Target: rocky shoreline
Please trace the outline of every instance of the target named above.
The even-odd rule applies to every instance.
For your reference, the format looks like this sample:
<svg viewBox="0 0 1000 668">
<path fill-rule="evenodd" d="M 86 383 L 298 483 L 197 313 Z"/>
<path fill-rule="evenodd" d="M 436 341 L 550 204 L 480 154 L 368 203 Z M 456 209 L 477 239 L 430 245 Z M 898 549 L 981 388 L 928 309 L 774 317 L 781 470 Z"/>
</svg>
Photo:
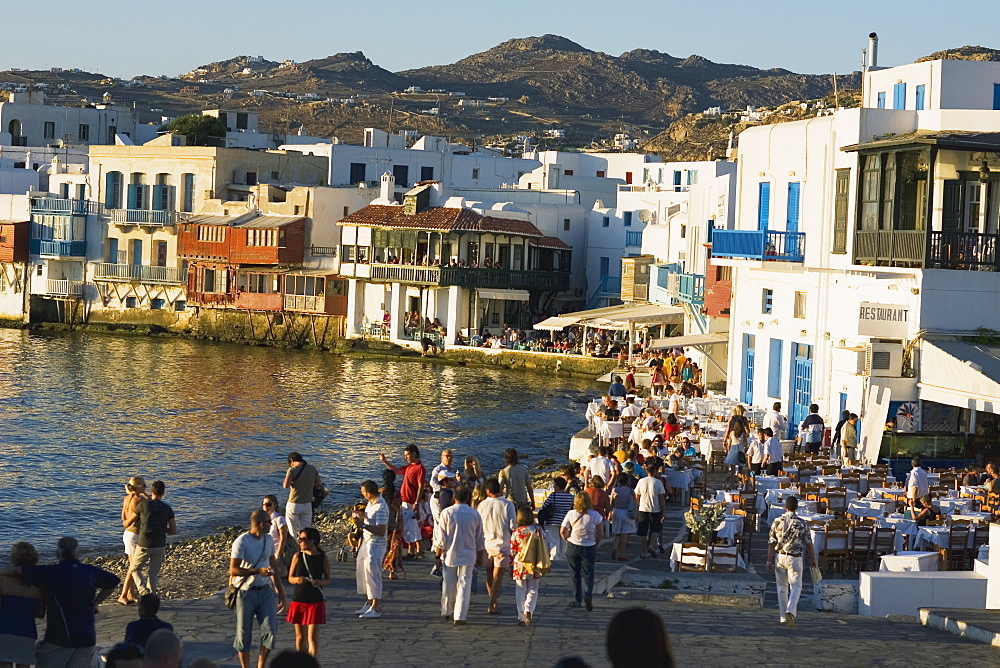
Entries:
<svg viewBox="0 0 1000 668">
<path fill-rule="evenodd" d="M 209 597 L 223 590 L 228 584 L 227 573 L 232 542 L 248 528 L 244 526 L 234 526 L 221 529 L 207 536 L 169 542 L 160 575 L 159 594 L 165 600 L 198 599 Z M 334 561 L 335 553 L 346 544 L 346 536 L 350 526 L 349 505 L 339 505 L 316 514 L 314 524 L 323 538 L 322 547 Z M 84 556 L 83 561 L 101 567 L 123 578 L 127 572 L 128 560 L 123 550 L 115 552 L 99 553 Z M 532 479 L 535 485 L 546 484 L 550 481 L 556 466 L 556 459 L 544 458 L 535 463 Z M 119 590 L 106 604 L 115 604 Z M 287 561 L 291 558 L 288 550 Z"/>
</svg>

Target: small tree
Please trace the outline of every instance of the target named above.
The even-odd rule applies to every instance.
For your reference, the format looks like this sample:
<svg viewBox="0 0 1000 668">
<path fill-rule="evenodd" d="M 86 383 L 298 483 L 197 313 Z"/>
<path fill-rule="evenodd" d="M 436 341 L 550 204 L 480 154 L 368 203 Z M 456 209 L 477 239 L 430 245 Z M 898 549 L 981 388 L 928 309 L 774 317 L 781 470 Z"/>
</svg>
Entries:
<svg viewBox="0 0 1000 668">
<path fill-rule="evenodd" d="M 188 145 L 204 146 L 215 143 L 212 139 L 224 139 L 227 130 L 221 119 L 212 116 L 197 114 L 190 114 L 175 118 L 168 124 L 162 128 L 167 131 L 185 135 Z"/>
</svg>

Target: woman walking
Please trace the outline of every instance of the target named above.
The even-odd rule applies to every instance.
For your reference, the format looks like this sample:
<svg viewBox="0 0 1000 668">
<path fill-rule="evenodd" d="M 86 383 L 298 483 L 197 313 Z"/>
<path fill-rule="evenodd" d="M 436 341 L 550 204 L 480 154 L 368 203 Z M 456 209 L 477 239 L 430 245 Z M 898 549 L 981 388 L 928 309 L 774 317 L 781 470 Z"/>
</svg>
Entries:
<svg viewBox="0 0 1000 668">
<path fill-rule="evenodd" d="M 125 551 L 129 558 L 129 566 L 123 581 L 122 593 L 118 600 L 120 605 L 128 605 L 136 603 L 139 597 L 133 576 L 132 557 L 139 540 L 139 518 L 130 524 L 126 520 L 132 516 L 139 502 L 150 498 L 146 491 L 146 484 L 143 476 L 133 476 L 125 486 L 126 495 L 123 500 L 121 515 L 121 521 L 124 527 L 123 540 Z"/>
<path fill-rule="evenodd" d="M 42 598 L 42 591 L 36 587 L 23 585 L 19 578 L 7 577 L 0 577 L 0 666 L 12 666 L 18 668 L 25 668 L 36 663 L 35 648 L 37 634 L 35 618 L 43 616 L 45 608 Z M 12 546 L 10 558 L 11 566 L 35 566 L 38 561 L 38 553 L 30 543 L 18 542 Z"/>
<path fill-rule="evenodd" d="M 314 527 L 299 530 L 297 538 L 299 549 L 293 556 L 289 572 L 289 582 L 295 586 L 286 620 L 295 625 L 296 651 L 307 652 L 318 659 L 319 625 L 326 624 L 326 613 L 325 598 L 321 588 L 330 583 L 330 567 L 328 557 L 319 546 L 320 534 Z"/>
<path fill-rule="evenodd" d="M 604 537 L 601 516 L 592 509 L 590 496 L 584 492 L 576 495 L 573 509 L 567 513 L 561 525 L 560 534 L 567 543 L 566 554 L 572 574 L 574 601 L 570 604 L 570 608 L 579 608 L 584 604 L 588 612 L 593 610 L 592 600 L 594 579 L 594 566 L 596 562 L 596 545 Z"/>
<path fill-rule="evenodd" d="M 728 446 L 728 453 L 724 461 L 725 465 L 729 467 L 729 475 L 728 482 L 731 484 L 735 482 L 737 474 L 741 467 L 746 467 L 746 441 L 749 435 L 749 423 L 745 415 L 745 408 L 741 405 L 737 405 L 734 409 L 728 424 L 723 443 Z"/>
<path fill-rule="evenodd" d="M 548 553 L 544 532 L 536 525 L 533 512 L 526 506 L 521 506 L 516 513 L 518 528 L 512 535 L 510 544 L 512 575 L 516 589 L 516 606 L 519 625 L 530 626 L 536 605 L 539 585 L 538 580 L 542 577 L 541 573 L 528 571 L 519 559 L 519 555 L 527 546 L 529 539 L 539 541 L 540 548 L 536 554 L 543 555 Z"/>
<path fill-rule="evenodd" d="M 631 488 L 628 483 L 628 474 L 622 473 L 615 478 L 615 487 L 611 493 L 610 502 L 612 508 L 611 521 L 611 528 L 614 539 L 614 547 L 612 551 L 612 560 L 627 561 L 626 553 L 629 537 L 636 532 L 637 505 Z"/>
</svg>

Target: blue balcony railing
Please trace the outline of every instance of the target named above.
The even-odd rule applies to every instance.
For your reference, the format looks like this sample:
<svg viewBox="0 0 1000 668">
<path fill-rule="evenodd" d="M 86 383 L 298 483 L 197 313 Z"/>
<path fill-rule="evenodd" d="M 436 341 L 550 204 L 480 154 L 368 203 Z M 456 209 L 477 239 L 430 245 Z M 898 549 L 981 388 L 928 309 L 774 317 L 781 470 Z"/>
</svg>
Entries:
<svg viewBox="0 0 1000 668">
<path fill-rule="evenodd" d="M 693 305 L 701 305 L 704 300 L 704 287 L 705 277 L 700 275 L 684 273 L 678 274 L 678 299 Z"/>
<path fill-rule="evenodd" d="M 720 258 L 739 258 L 766 261 L 803 262 L 804 258 L 805 234 L 800 232 L 733 230 L 715 230 L 713 234 L 712 247 L 712 256 Z"/>
<path fill-rule="evenodd" d="M 641 247 L 642 239 L 642 231 L 626 231 L 626 247 Z"/>
<path fill-rule="evenodd" d="M 46 197 L 31 198 L 31 209 L 33 213 L 56 214 L 72 214 L 81 215 L 102 213 L 103 207 L 100 203 L 88 200 Z"/>
<path fill-rule="evenodd" d="M 86 253 L 86 241 L 74 241 L 52 240 L 31 239 L 29 243 L 29 253 L 33 255 L 64 257 L 85 257 Z"/>
</svg>

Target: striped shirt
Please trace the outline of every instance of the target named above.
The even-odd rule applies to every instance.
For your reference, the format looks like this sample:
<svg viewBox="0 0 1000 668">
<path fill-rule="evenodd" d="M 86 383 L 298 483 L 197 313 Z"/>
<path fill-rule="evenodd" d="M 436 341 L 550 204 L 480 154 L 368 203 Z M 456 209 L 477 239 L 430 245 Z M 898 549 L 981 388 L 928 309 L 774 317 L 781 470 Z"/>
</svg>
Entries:
<svg viewBox="0 0 1000 668">
<path fill-rule="evenodd" d="M 574 501 L 574 494 L 567 492 L 552 492 L 546 499 L 541 508 L 553 506 L 553 513 L 551 518 L 547 520 L 546 525 L 561 525 L 567 513 L 573 509 Z"/>
<path fill-rule="evenodd" d="M 365 510 L 366 524 L 388 526 L 389 513 L 388 506 L 380 495 L 378 498 L 368 503 Z M 369 531 L 364 531 L 364 541 L 378 544 L 386 542 L 386 536 L 377 536 Z"/>
</svg>

